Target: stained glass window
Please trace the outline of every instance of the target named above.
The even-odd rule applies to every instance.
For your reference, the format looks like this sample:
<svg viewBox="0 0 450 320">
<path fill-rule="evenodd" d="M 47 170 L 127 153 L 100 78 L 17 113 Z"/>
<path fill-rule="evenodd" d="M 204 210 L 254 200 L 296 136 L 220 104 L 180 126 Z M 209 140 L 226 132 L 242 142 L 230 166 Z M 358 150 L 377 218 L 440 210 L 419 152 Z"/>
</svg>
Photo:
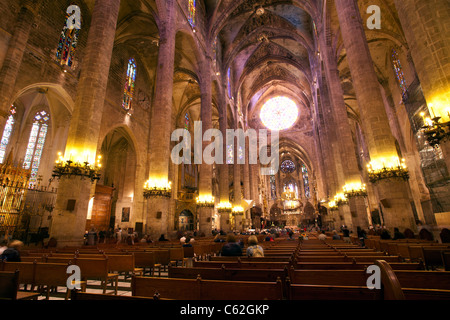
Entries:
<svg viewBox="0 0 450 320">
<path fill-rule="evenodd" d="M 189 19 L 188 19 L 190 24 L 192 28 L 194 28 L 196 24 L 196 0 L 189 0 Z"/>
<path fill-rule="evenodd" d="M 260 113 L 260 117 L 263 124 L 270 130 L 279 131 L 287 129 L 293 126 L 297 120 L 299 113 L 296 103 L 292 100 L 286 97 L 279 96 L 271 99 L 266 102 L 262 108 Z"/>
<path fill-rule="evenodd" d="M 13 105 L 10 110 L 10 115 L 7 120 L 3 133 L 0 145 L 0 163 L 4 162 L 8 145 L 9 144 L 15 121 L 14 116 L 16 112 L 16 109 Z"/>
<path fill-rule="evenodd" d="M 31 131 L 27 149 L 23 165 L 24 169 L 31 169 L 30 182 L 36 182 L 37 180 L 39 167 L 45 143 L 46 138 L 48 131 L 48 123 L 50 119 L 49 114 L 45 111 L 41 111 L 36 114 Z"/>
<path fill-rule="evenodd" d="M 230 99 L 232 97 L 231 82 L 231 68 L 229 68 L 227 72 L 227 81 L 228 95 Z"/>
<path fill-rule="evenodd" d="M 401 90 L 402 92 L 402 96 L 405 96 L 407 89 L 406 81 L 404 75 L 402 65 L 400 61 L 399 56 L 396 50 L 394 48 L 392 51 L 392 60 L 395 74 Z"/>
<path fill-rule="evenodd" d="M 134 59 L 130 59 L 128 64 L 127 71 L 126 81 L 124 90 L 123 103 L 122 107 L 127 111 L 129 111 L 132 107 L 132 102 L 135 89 L 136 75 L 137 69 L 136 64 Z"/>
<path fill-rule="evenodd" d="M 294 162 L 290 160 L 286 160 L 282 162 L 281 167 L 281 171 L 284 173 L 290 173 L 294 172 L 296 168 Z"/>
<path fill-rule="evenodd" d="M 311 194 L 310 191 L 309 178 L 308 169 L 307 168 L 303 163 L 302 167 L 302 171 L 304 184 L 305 194 L 306 198 L 310 198 Z"/>
<path fill-rule="evenodd" d="M 188 113 L 186 113 L 185 116 L 185 129 L 189 131 L 190 123 L 190 119 Z"/>
<path fill-rule="evenodd" d="M 217 66 L 217 36 L 214 40 L 212 47 L 213 55 L 213 68 L 215 69 Z"/>
<path fill-rule="evenodd" d="M 270 178 L 270 184 L 271 196 L 272 200 L 276 199 L 277 198 L 276 191 L 276 180 L 275 176 L 271 175 Z"/>
<path fill-rule="evenodd" d="M 226 163 L 229 164 L 234 164 L 234 154 L 233 145 L 227 145 L 227 153 L 226 157 L 227 157 Z M 244 150 L 242 146 L 239 146 L 238 152 L 238 156 L 240 160 L 243 160 L 244 158 Z"/>
<path fill-rule="evenodd" d="M 72 13 L 67 13 L 64 27 L 61 33 L 56 55 L 56 60 L 61 66 L 65 66 L 72 67 L 74 59 L 75 52 L 77 47 L 78 40 L 80 32 L 80 24 L 75 24 L 70 22 L 70 19 L 74 19 Z M 74 7 L 78 10 L 80 9 L 76 6 L 72 6 L 68 8 Z M 67 12 L 70 12 L 69 8 Z"/>
</svg>

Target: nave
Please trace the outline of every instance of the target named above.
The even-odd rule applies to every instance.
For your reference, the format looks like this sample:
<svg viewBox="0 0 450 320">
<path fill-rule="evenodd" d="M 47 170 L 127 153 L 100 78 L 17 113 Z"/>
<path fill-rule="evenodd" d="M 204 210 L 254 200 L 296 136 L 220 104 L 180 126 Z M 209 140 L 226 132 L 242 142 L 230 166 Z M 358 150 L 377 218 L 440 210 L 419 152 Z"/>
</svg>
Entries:
<svg viewBox="0 0 450 320">
<path fill-rule="evenodd" d="M 249 257 L 245 255 L 248 236 L 238 236 L 238 241 L 243 243 L 243 256 L 222 256 L 220 252 L 225 242 L 214 242 L 212 238 L 199 239 L 190 247 L 183 247 L 179 241 L 147 244 L 136 244 L 131 246 L 102 244 L 91 246 L 44 249 L 27 248 L 23 253 L 22 262 L 3 262 L 0 267 L 3 282 L 6 275 L 18 270 L 19 289 L 9 298 L 47 300 L 103 300 L 107 301 L 122 300 L 126 301 L 155 300 L 225 300 L 229 301 L 260 300 L 450 300 L 450 245 L 419 239 L 383 240 L 376 236 L 369 236 L 363 248 L 358 237 L 352 236 L 348 241 L 332 239 L 332 234 L 328 232 L 326 240 L 319 240 L 316 232 L 287 236 L 275 237 L 274 241 L 265 241 L 266 235 L 258 235 L 259 244 L 264 248 L 264 257 Z M 81 268 L 80 290 L 67 290 L 67 267 L 75 264 Z M 377 290 L 377 281 L 369 279 L 373 271 L 367 271 L 370 266 L 377 266 L 380 271 L 380 288 Z"/>
</svg>

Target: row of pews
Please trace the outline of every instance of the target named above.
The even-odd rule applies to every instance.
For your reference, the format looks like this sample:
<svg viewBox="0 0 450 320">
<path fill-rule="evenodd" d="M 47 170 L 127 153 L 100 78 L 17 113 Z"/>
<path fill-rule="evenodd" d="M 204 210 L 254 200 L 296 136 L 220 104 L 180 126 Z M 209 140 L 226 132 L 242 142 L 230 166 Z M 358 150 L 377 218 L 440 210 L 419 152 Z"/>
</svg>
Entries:
<svg viewBox="0 0 450 320">
<path fill-rule="evenodd" d="M 320 241 L 312 236 L 309 240 L 299 242 L 279 239 L 273 243 L 264 243 L 265 257 L 256 258 L 211 256 L 206 260 L 194 260 L 191 267 L 170 265 L 167 278 L 133 276 L 131 285 L 132 296 L 123 299 L 209 300 L 424 300 L 450 300 L 450 272 L 442 271 L 427 271 L 422 260 L 416 261 L 373 248 L 363 248 L 355 244 L 349 244 L 339 240 Z M 380 269 L 381 289 L 371 289 L 367 286 L 370 275 L 366 269 L 374 265 Z M 108 299 L 108 297 L 87 295 L 76 292 L 72 299 Z"/>
<path fill-rule="evenodd" d="M 0 271 L 18 271 L 28 274 L 27 280 L 23 278 L 18 282 L 41 285 L 36 279 L 44 265 L 60 265 L 66 268 L 71 264 L 78 264 L 82 271 L 82 289 L 71 291 L 71 300 L 270 300 L 450 300 L 450 272 L 439 266 L 428 269 L 422 258 L 415 259 L 398 251 L 384 250 L 369 241 L 365 247 L 339 240 L 320 241 L 312 233 L 307 241 L 278 238 L 273 242 L 261 242 L 265 253 L 265 257 L 249 258 L 244 255 L 239 257 L 220 257 L 221 243 L 213 243 L 211 238 L 197 241 L 192 248 L 182 248 L 179 243 L 167 243 L 163 245 L 143 245 L 128 247 L 66 248 L 57 252 L 29 252 L 27 256 L 32 260 L 16 265 L 4 263 L 0 266 Z M 131 296 L 117 295 L 117 277 L 120 273 L 131 277 Z M 369 289 L 368 282 L 370 275 L 367 269 L 375 265 L 380 271 L 381 289 Z M 103 294 L 86 293 L 85 280 L 102 278 Z M 434 243 L 420 242 L 422 248 L 431 247 L 446 251 L 445 246 L 438 246 Z M 61 271 L 61 282 L 46 284 L 47 288 L 64 285 Z M 418 243 L 402 241 L 395 244 L 416 247 Z M 106 283 L 111 283 L 113 294 L 106 294 Z M 161 268 L 167 271 L 167 277 L 161 277 Z M 57 272 L 53 270 L 49 275 L 55 280 Z M 25 266 L 32 271 L 25 272 Z M 67 289 L 67 299 L 70 293 Z"/>
<path fill-rule="evenodd" d="M 100 285 L 106 295 L 109 284 L 112 291 L 108 296 L 117 295 L 118 291 L 119 276 L 123 275 L 125 280 L 133 276 L 161 276 L 161 272 L 167 271 L 169 265 L 181 265 L 191 258 L 205 259 L 210 255 L 217 254 L 221 249 L 221 244 L 208 242 L 203 244 L 199 243 L 194 247 L 183 248 L 179 243 L 165 243 L 160 246 L 154 244 L 150 245 L 129 246 L 73 247 L 43 249 L 29 248 L 21 252 L 21 262 L 6 262 L 0 261 L 0 299 L 36 299 L 42 295 L 48 300 L 51 294 L 59 288 L 64 288 L 66 301 L 70 298 L 71 291 L 67 289 L 68 267 L 72 265 L 79 266 L 81 273 L 81 278 L 78 283 L 82 292 L 86 292 L 87 281 L 92 280 L 100 281 Z"/>
</svg>

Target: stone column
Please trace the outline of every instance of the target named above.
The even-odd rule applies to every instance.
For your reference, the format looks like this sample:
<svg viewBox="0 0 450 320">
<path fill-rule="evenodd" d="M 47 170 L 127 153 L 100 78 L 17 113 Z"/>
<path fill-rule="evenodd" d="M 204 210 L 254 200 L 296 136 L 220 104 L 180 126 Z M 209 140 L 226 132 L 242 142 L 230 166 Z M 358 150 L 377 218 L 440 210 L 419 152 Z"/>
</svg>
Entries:
<svg viewBox="0 0 450 320">
<path fill-rule="evenodd" d="M 381 94 L 378 79 L 375 72 L 360 13 L 356 0 L 336 0 L 335 3 L 348 62 L 359 107 L 363 130 L 365 135 L 372 163 L 380 165 L 386 160 L 390 161 L 394 157 L 398 157 L 394 138 L 392 134 Z M 401 229 L 410 228 L 415 229 L 414 218 L 408 194 L 407 182 L 394 180 L 383 180 L 376 184 L 380 201 L 384 208 L 386 226 L 391 229 L 397 226 Z"/>
<path fill-rule="evenodd" d="M 247 139 L 245 146 L 245 151 L 244 159 L 245 157 L 245 162 L 243 166 L 243 172 L 244 192 L 244 199 L 247 200 L 252 200 L 250 194 L 250 180 L 249 149 L 249 142 L 247 138 L 246 141 Z M 250 215 L 250 208 L 247 208 L 249 209 L 245 211 L 243 224 L 244 228 L 249 227 L 250 223 L 251 216 Z"/>
<path fill-rule="evenodd" d="M 223 156 L 224 154 L 223 164 L 219 165 L 219 182 L 220 202 L 224 203 L 226 202 L 230 202 L 229 181 L 229 166 L 226 162 L 227 147 L 226 140 L 226 131 L 228 127 L 228 117 L 227 106 L 224 94 L 219 97 L 219 126 L 221 131 L 224 138 L 223 149 Z M 220 213 L 220 227 L 224 232 L 228 232 L 231 230 L 230 219 L 230 214 L 224 213 Z M 226 88 L 223 88 L 222 93 L 226 91 Z"/>
<path fill-rule="evenodd" d="M 92 19 L 76 96 L 75 105 L 70 126 L 65 155 L 66 161 L 70 158 L 76 162 L 83 162 L 88 160 L 91 164 L 95 162 L 101 122 L 109 74 L 111 60 L 120 5 L 120 0 L 97 0 L 93 10 Z M 88 179 L 84 180 L 78 177 L 62 177 L 59 184 L 54 216 L 51 229 L 51 236 L 56 238 L 59 246 L 70 245 L 81 245 L 83 241 L 89 202 L 95 191 L 95 185 Z M 76 201 L 74 210 L 68 211 L 67 205 L 70 198 Z"/>
<path fill-rule="evenodd" d="M 337 193 L 342 193 L 342 188 L 345 184 L 344 160 L 341 155 L 344 151 L 338 138 L 339 137 L 339 133 L 336 127 L 336 121 L 334 112 L 331 104 L 329 91 L 326 79 L 324 77 L 320 77 L 318 82 L 321 96 L 319 108 L 327 121 L 323 120 L 324 131 L 327 137 L 324 142 L 325 150 L 328 154 L 328 159 L 330 167 L 330 174 L 334 176 L 334 184 L 330 190 L 334 192 L 330 195 L 331 201 Z M 340 206 L 339 207 L 339 213 L 337 214 L 335 219 L 341 223 L 347 225 L 349 229 L 353 229 L 353 221 L 351 213 L 351 209 L 349 204 L 345 204 Z"/>
<path fill-rule="evenodd" d="M 200 85 L 201 95 L 201 107 L 202 135 L 208 130 L 212 129 L 212 102 L 211 67 L 211 61 L 210 57 L 206 57 L 201 63 L 200 71 L 201 75 L 201 81 Z M 199 196 L 212 196 L 212 165 L 205 162 L 204 158 L 200 167 L 199 192 Z M 206 236 L 210 236 L 212 229 L 212 220 L 213 208 L 198 208 L 199 231 L 205 233 Z M 202 151 L 209 145 L 211 144 L 211 141 L 203 141 L 203 145 Z"/>
<path fill-rule="evenodd" d="M 413 0 L 406 1 L 398 0 L 394 0 L 398 14 L 410 51 L 421 86 L 425 98 L 430 112 L 431 117 L 436 116 L 442 117 L 442 122 L 450 121 L 450 61 L 449 57 L 450 53 L 450 6 L 448 0 L 431 0 L 427 1 Z M 444 154 L 447 167 L 450 171 L 450 141 L 441 143 L 441 147 Z"/>
<path fill-rule="evenodd" d="M 359 171 L 357 159 L 354 151 L 355 145 L 353 140 L 352 133 L 348 117 L 347 107 L 345 103 L 343 90 L 341 85 L 336 57 L 332 53 L 331 47 L 326 45 L 325 41 L 322 40 L 322 47 L 325 48 L 324 53 L 325 74 L 327 79 L 328 91 L 331 103 L 333 106 L 332 110 L 336 128 L 336 132 L 339 138 L 338 141 L 342 166 L 344 183 L 340 188 L 344 187 L 344 185 L 357 183 L 362 184 L 361 175 Z M 364 229 L 368 229 L 369 223 L 367 215 L 367 209 L 363 198 L 358 197 L 349 199 L 349 207 L 352 218 L 354 232 L 356 232 L 356 227 L 359 226 Z"/>
<path fill-rule="evenodd" d="M 20 9 L 16 23 L 5 57 L 2 67 L 0 70 L 0 132 L 3 132 L 6 121 L 10 114 L 10 106 L 15 102 L 10 100 L 14 94 L 16 80 L 22 63 L 23 57 L 28 41 L 31 29 L 35 18 L 35 14 L 33 6 L 29 3 L 32 1 L 22 1 L 23 5 Z"/>
<path fill-rule="evenodd" d="M 164 18 L 160 21 L 160 38 L 154 101 L 152 108 L 152 115 L 150 127 L 149 168 L 149 180 L 164 183 L 168 182 L 169 178 L 169 163 L 171 160 L 171 135 L 173 84 L 174 65 L 175 57 L 175 36 L 176 32 L 175 25 L 176 8 L 174 2 L 170 1 L 165 1 Z M 172 193 L 172 198 L 148 198 L 146 224 L 147 222 L 147 232 L 156 240 L 162 234 L 167 234 L 169 230 L 168 219 L 170 213 L 171 203 L 174 196 Z"/>
<path fill-rule="evenodd" d="M 239 156 L 239 145 L 236 140 L 234 146 L 234 153 L 233 176 L 234 201 L 233 206 L 241 206 L 242 201 L 241 186 L 241 166 L 243 165 L 238 164 Z M 243 216 L 239 214 L 234 216 L 234 226 L 233 226 L 235 230 L 242 230 L 242 222 Z M 237 125 L 236 123 L 236 127 L 238 127 Z"/>
</svg>

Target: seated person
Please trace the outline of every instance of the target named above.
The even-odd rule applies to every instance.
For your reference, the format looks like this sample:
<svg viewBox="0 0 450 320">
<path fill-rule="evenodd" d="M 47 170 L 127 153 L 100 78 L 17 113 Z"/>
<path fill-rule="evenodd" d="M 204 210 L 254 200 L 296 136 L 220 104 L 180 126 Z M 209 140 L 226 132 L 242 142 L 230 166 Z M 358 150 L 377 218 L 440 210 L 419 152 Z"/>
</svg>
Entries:
<svg viewBox="0 0 450 320">
<path fill-rule="evenodd" d="M 333 235 L 332 239 L 335 240 L 340 240 L 340 236 L 336 230 L 333 230 Z"/>
<path fill-rule="evenodd" d="M 0 256 L 0 261 L 13 262 L 21 262 L 21 256 L 20 251 L 23 246 L 24 246 L 23 242 L 16 240 L 14 240 L 9 244 L 7 250 L 6 248 Z"/>
<path fill-rule="evenodd" d="M 233 234 L 229 234 L 226 241 L 227 243 L 223 245 L 221 252 L 222 257 L 223 256 L 242 256 L 242 249 L 240 245 L 236 242 L 236 238 Z"/>
<path fill-rule="evenodd" d="M 185 243 L 181 246 L 186 247 L 192 247 L 192 244 L 191 239 L 188 235 L 185 239 Z"/>
<path fill-rule="evenodd" d="M 259 245 L 258 244 L 258 240 L 256 236 L 253 235 L 248 238 L 248 247 L 246 251 L 246 255 L 249 257 L 264 257 L 264 252 L 263 248 Z"/>
<path fill-rule="evenodd" d="M 327 239 L 327 237 L 325 233 L 325 231 L 321 231 L 323 232 L 318 236 L 318 239 L 323 241 Z"/>
</svg>

